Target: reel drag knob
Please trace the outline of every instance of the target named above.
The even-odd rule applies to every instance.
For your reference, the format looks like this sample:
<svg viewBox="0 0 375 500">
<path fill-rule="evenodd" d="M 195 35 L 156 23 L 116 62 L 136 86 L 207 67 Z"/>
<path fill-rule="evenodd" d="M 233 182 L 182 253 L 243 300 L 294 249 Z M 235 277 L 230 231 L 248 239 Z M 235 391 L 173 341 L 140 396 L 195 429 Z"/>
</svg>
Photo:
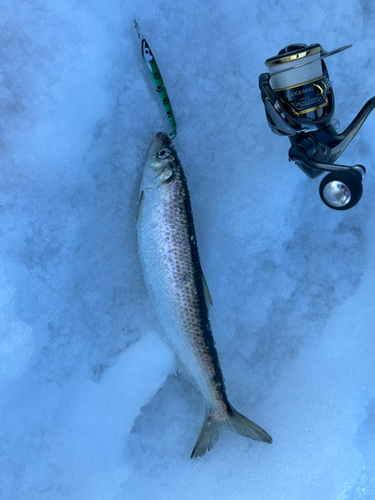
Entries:
<svg viewBox="0 0 375 500">
<path fill-rule="evenodd" d="M 366 169 L 362 166 L 358 166 L 347 170 L 340 170 L 332 172 L 325 176 L 321 182 L 319 190 L 320 196 L 323 202 L 330 208 L 337 210 L 346 210 L 351 208 L 357 204 L 361 198 L 363 191 L 362 179 Z"/>
</svg>

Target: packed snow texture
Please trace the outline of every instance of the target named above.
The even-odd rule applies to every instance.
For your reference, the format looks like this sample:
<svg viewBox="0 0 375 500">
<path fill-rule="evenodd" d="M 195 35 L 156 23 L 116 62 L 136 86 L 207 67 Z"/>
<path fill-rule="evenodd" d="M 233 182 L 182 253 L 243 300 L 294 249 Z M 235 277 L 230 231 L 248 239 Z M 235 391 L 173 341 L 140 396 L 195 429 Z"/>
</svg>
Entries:
<svg viewBox="0 0 375 500">
<path fill-rule="evenodd" d="M 8 500 L 230 499 L 279 500 L 367 500 L 375 498 L 375 248 L 374 157 L 375 115 L 371 115 L 339 161 L 348 165 L 364 164 L 367 168 L 362 201 L 353 209 L 342 213 L 328 209 L 318 198 L 319 179 L 312 180 L 286 159 L 290 141 L 270 133 L 258 89 L 258 75 L 266 70 L 264 61 L 292 42 L 321 43 L 327 51 L 351 43 L 351 49 L 326 59 L 336 98 L 335 116 L 342 131 L 375 91 L 375 6 L 364 0 L 306 2 L 299 8 L 288 0 L 234 1 L 65 0 L 1 2 L 0 145 L 1 149 L 0 366 L 0 498 Z M 173 352 L 166 346 L 146 290 L 137 253 L 135 215 L 145 153 L 155 133 L 169 126 L 147 79 L 132 18 L 136 18 L 155 55 L 167 87 L 177 121 L 178 135 L 174 142 L 188 180 L 202 265 L 214 303 L 211 315 L 214 334 L 231 404 L 272 434 L 274 442 L 268 446 L 225 431 L 211 452 L 193 462 L 189 457 L 204 417 L 204 402 L 193 382 L 181 374 Z"/>
</svg>

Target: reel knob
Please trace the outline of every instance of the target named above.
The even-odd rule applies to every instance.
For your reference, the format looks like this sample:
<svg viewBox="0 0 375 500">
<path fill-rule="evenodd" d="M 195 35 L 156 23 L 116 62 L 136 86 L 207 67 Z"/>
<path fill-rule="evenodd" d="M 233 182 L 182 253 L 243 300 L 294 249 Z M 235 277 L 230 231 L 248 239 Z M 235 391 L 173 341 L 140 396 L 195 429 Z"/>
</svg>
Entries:
<svg viewBox="0 0 375 500">
<path fill-rule="evenodd" d="M 319 190 L 320 196 L 323 202 L 330 208 L 337 210 L 347 210 L 353 207 L 360 201 L 363 192 L 362 177 L 362 173 L 359 168 L 353 167 L 355 168 L 340 171 L 332 172 L 325 176 L 321 182 Z"/>
</svg>

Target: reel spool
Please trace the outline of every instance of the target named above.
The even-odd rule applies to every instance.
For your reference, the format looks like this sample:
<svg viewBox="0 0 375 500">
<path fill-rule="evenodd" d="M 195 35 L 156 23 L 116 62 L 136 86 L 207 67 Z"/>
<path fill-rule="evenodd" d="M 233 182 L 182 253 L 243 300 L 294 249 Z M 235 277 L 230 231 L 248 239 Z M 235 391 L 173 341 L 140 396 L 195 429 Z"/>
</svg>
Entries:
<svg viewBox="0 0 375 500">
<path fill-rule="evenodd" d="M 289 46 L 281 51 L 278 56 L 266 60 L 265 65 L 269 67 L 270 77 L 270 84 L 280 100 L 292 115 L 296 116 L 302 116 L 326 106 L 328 102 L 326 95 L 327 87 L 327 81 L 326 77 L 323 73 L 320 56 L 322 47 L 317 43 L 303 50 L 296 45 Z M 302 64 L 297 63 L 302 60 Z"/>
<path fill-rule="evenodd" d="M 335 104 L 332 86 L 324 59 L 350 47 L 349 45 L 327 53 L 320 44 L 293 44 L 282 49 L 277 55 L 266 60 L 265 64 L 269 69 L 269 73 L 262 73 L 259 78 L 259 85 L 268 123 L 272 131 L 278 135 L 288 136 L 291 144 L 289 151 L 289 161 L 294 161 L 309 178 L 316 178 L 324 172 L 330 172 L 321 183 L 319 192 L 323 202 L 329 207 L 336 210 L 346 210 L 356 205 L 363 193 L 362 181 L 367 169 L 361 165 L 347 166 L 334 163 L 349 144 L 375 106 L 375 96 L 368 101 L 344 132 L 338 133 L 332 123 Z"/>
</svg>

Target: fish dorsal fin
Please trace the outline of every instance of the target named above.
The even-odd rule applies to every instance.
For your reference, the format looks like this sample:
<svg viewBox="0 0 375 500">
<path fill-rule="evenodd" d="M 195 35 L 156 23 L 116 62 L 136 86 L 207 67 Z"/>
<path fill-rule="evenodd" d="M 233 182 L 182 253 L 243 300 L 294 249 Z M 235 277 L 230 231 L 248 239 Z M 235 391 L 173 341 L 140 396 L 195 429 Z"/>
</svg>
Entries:
<svg viewBox="0 0 375 500">
<path fill-rule="evenodd" d="M 213 303 L 211 295 L 209 291 L 205 277 L 202 270 L 202 272 L 201 273 L 204 296 L 207 304 L 211 306 L 213 305 Z"/>
<path fill-rule="evenodd" d="M 141 212 L 142 203 L 144 196 L 144 194 L 143 189 L 140 193 L 140 194 L 137 206 L 136 219 L 136 221 L 137 223 Z"/>
</svg>

